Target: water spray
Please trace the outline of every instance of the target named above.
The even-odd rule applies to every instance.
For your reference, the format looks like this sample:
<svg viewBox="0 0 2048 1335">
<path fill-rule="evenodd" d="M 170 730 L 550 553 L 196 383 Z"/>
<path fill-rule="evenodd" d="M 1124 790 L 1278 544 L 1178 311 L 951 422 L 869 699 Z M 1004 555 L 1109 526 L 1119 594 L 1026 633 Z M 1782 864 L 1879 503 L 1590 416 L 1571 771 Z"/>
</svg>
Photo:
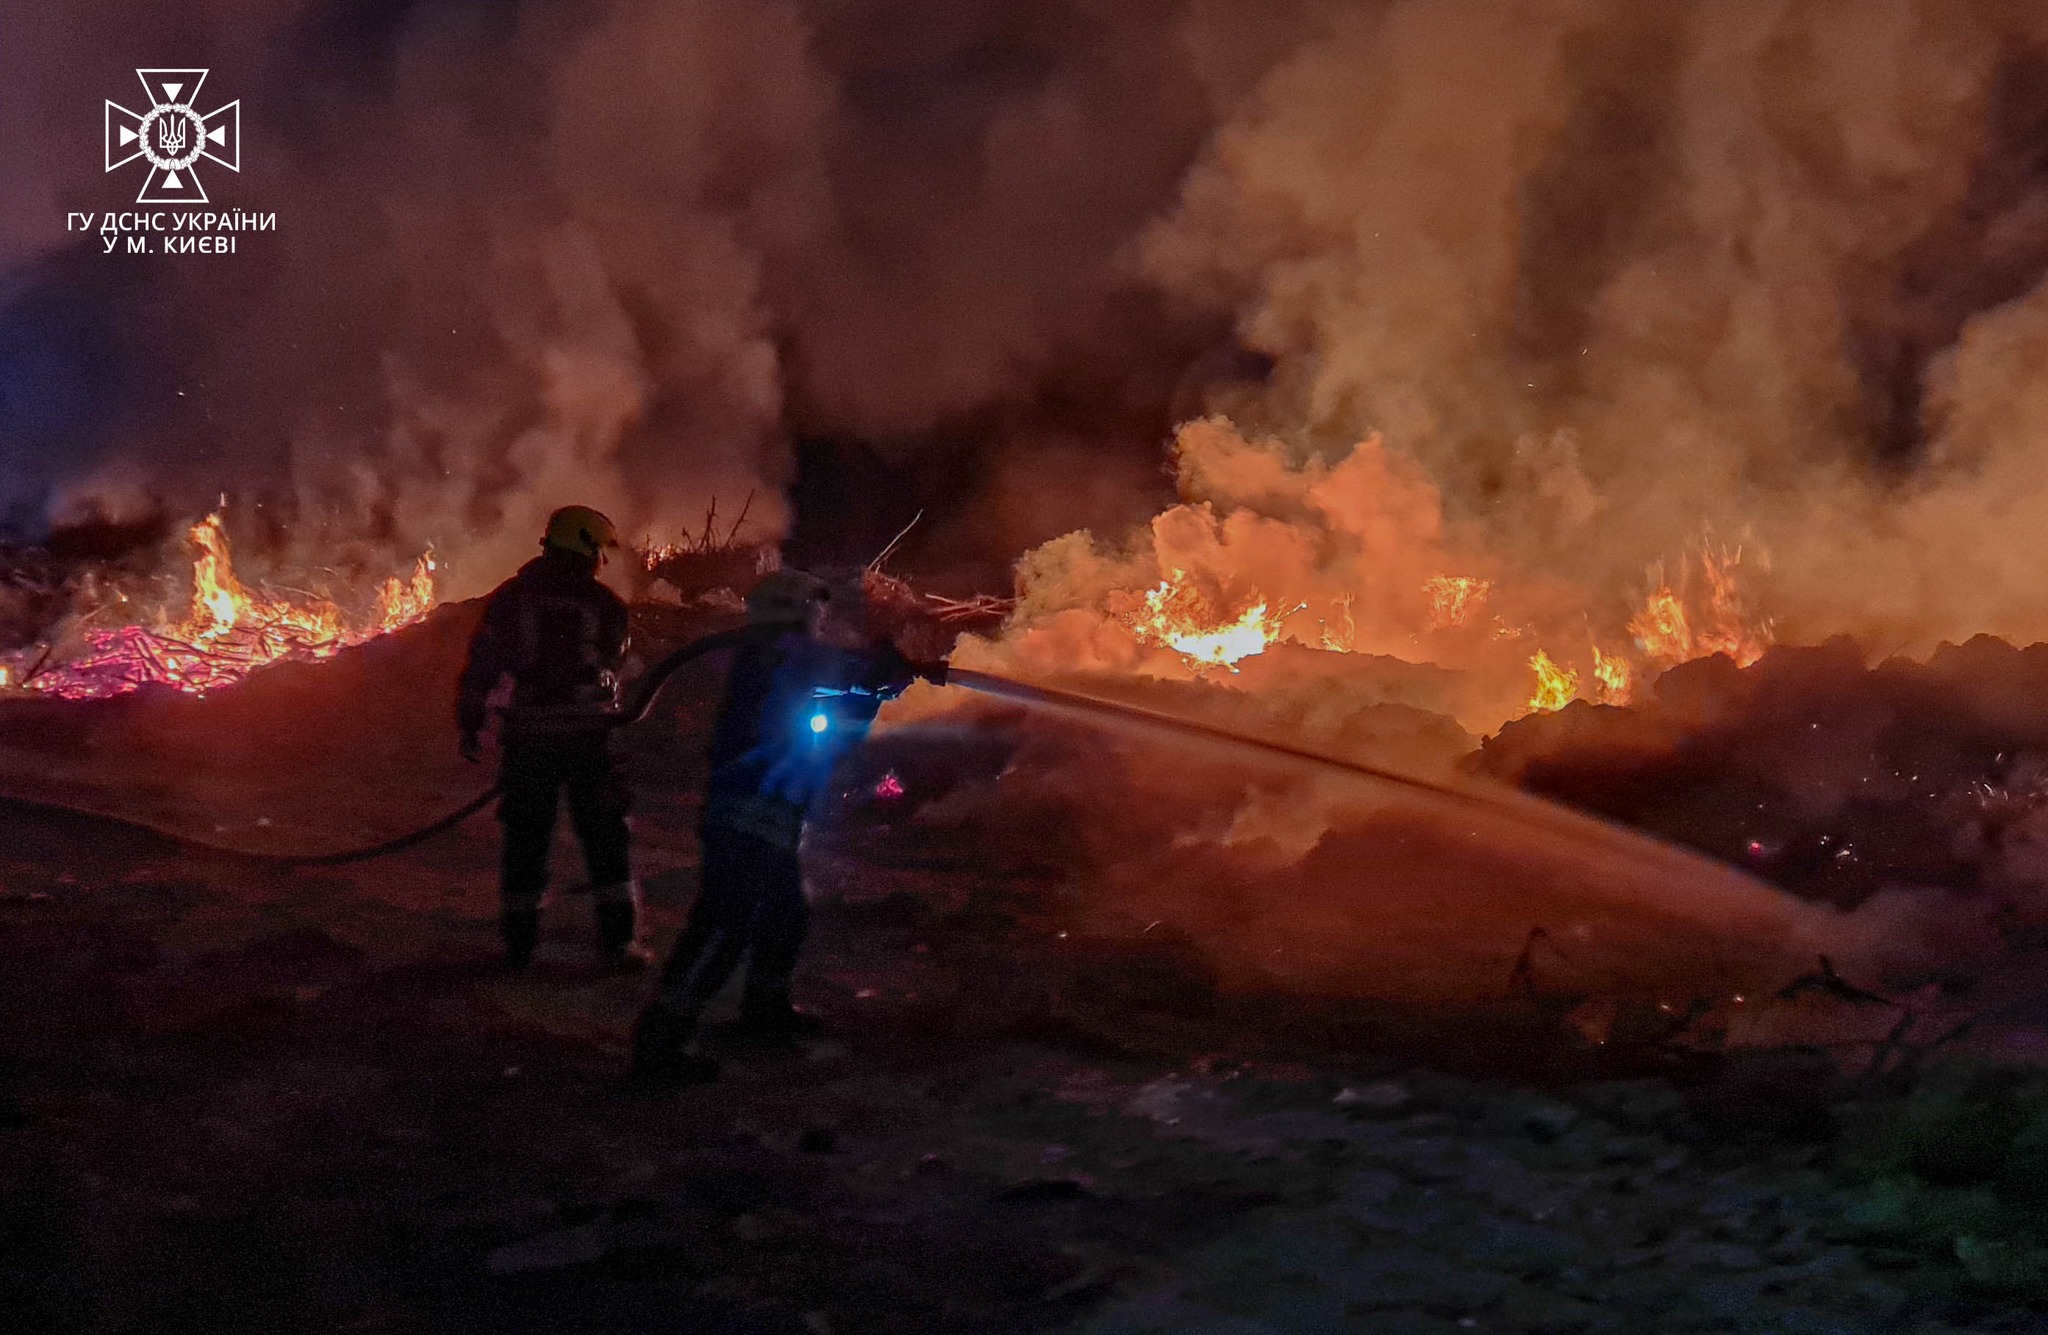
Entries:
<svg viewBox="0 0 2048 1335">
<path fill-rule="evenodd" d="M 971 669 L 950 669 L 945 683 L 1035 708 L 1080 716 L 1090 721 L 1138 728 L 1173 738 L 1262 753 L 1286 761 L 1419 794 L 1469 810 L 1507 817 L 1526 828 L 1581 841 L 1599 841 L 1622 849 L 1641 863 L 1661 863 L 1674 871 L 1693 870 L 1709 862 L 1718 873 L 1745 881 L 1754 881 L 1745 871 L 1663 842 L 1629 828 L 1503 786 L 1439 781 L 1341 758 L 1285 743 L 1241 734 L 1193 719 L 1065 690 L 1028 684 Z"/>
<path fill-rule="evenodd" d="M 1705 859 L 1608 822 L 1506 788 L 1442 782 L 1340 758 L 1289 744 L 1241 734 L 1192 719 L 1079 693 L 1030 684 L 972 669 L 949 669 L 944 683 L 1044 711 L 1077 715 L 1095 724 L 1141 729 L 1173 738 L 1259 754 L 1416 793 L 1470 810 L 1505 816 L 1526 827 L 1574 839 L 1624 843 L 1636 859 L 1695 869 Z M 682 667 L 709 654 L 774 637 L 782 628 L 746 626 L 698 638 L 665 657 L 636 682 L 616 709 L 561 711 L 521 725 L 618 729 L 647 719 L 661 691 Z M 402 852 L 450 830 L 479 813 L 502 793 L 495 783 L 461 806 L 428 824 L 373 845 L 321 854 L 278 854 L 233 848 L 150 827 L 186 846 L 283 867 L 339 866 L 374 860 Z M 814 706 L 804 723 L 815 738 L 831 728 L 830 716 Z M 1720 873 L 1748 880 L 1741 871 L 1714 862 Z"/>
</svg>

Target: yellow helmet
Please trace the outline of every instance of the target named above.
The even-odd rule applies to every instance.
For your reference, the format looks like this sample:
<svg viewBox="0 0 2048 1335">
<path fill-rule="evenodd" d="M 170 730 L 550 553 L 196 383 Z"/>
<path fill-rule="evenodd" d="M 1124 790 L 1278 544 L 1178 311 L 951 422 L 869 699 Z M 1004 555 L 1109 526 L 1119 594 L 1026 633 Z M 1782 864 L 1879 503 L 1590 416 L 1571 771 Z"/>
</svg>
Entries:
<svg viewBox="0 0 2048 1335">
<path fill-rule="evenodd" d="M 569 506 L 557 510 L 549 518 L 541 546 L 571 552 L 595 559 L 601 559 L 605 550 L 619 546 L 616 527 L 609 518 L 593 508 L 582 506 Z"/>
</svg>

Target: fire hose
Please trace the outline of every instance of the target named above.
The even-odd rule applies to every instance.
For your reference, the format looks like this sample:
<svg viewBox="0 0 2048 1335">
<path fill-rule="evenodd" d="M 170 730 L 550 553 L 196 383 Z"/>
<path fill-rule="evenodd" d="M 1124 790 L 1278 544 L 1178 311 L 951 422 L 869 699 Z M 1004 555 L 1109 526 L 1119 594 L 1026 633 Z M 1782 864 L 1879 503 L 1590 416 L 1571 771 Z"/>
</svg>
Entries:
<svg viewBox="0 0 2048 1335">
<path fill-rule="evenodd" d="M 1378 782 L 1510 816 L 1530 825 L 1585 835 L 1589 826 L 1626 834 L 1619 826 L 1508 791 L 1449 784 L 1353 761 L 1102 698 L 1028 684 L 970 669 L 951 669 L 945 683 L 1031 706 L 1172 733 L 1180 737 L 1256 750 L 1329 771 Z M 616 709 L 548 712 L 545 718 L 556 725 L 613 730 L 644 721 L 664 687 L 680 669 L 700 657 L 762 638 L 765 628 L 744 626 L 698 638 L 666 656 L 636 682 Z M 501 795 L 502 783 L 495 783 L 463 805 L 421 827 L 369 846 L 320 854 L 282 854 L 239 849 L 156 829 L 184 846 L 284 867 L 338 866 L 374 860 L 412 848 L 467 821 Z M 1636 837 L 1635 841 L 1675 855 L 1676 851 Z"/>
<path fill-rule="evenodd" d="M 1226 744 L 1255 747 L 1290 759 L 1467 802 L 1498 808 L 1504 805 L 1499 795 L 1469 790 L 1265 740 L 1247 737 L 1194 721 L 1087 696 L 1017 682 L 991 674 L 962 669 L 949 671 L 946 682 L 998 698 L 1136 723 Z M 622 728 L 645 720 L 662 688 L 683 666 L 703 655 L 739 646 L 762 634 L 756 628 L 744 627 L 699 638 L 670 654 L 642 677 L 618 708 L 593 715 L 588 711 L 562 711 L 547 718 L 566 726 Z M 500 795 L 501 785 L 494 784 L 468 803 L 425 826 L 371 846 L 320 855 L 246 854 L 275 864 L 306 867 L 343 865 L 373 860 L 409 849 L 463 823 Z M 821 714 L 813 719 L 814 728 L 824 720 Z"/>
<path fill-rule="evenodd" d="M 458 808 L 425 825 L 376 844 L 321 854 L 271 853 L 235 848 L 191 837 L 183 833 L 146 827 L 185 846 L 281 867 L 318 867 L 346 865 L 374 860 L 405 851 L 450 830 L 476 815 L 502 794 L 502 784 L 495 783 Z M 584 728 L 618 729 L 640 722 L 648 716 L 661 690 L 681 668 L 701 656 L 742 645 L 763 635 L 761 629 L 742 627 L 701 637 L 668 654 L 636 682 L 616 709 L 551 712 L 547 720 L 558 726 L 571 724 Z M 61 804 L 21 800 L 21 806 L 56 806 Z"/>
</svg>

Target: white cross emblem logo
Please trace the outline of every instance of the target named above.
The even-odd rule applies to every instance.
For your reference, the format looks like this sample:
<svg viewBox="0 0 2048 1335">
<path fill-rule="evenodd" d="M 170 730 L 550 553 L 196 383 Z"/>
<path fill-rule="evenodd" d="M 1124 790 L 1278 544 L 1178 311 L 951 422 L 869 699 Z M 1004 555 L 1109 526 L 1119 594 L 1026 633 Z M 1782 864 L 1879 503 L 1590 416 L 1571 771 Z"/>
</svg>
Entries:
<svg viewBox="0 0 2048 1335">
<path fill-rule="evenodd" d="M 239 98 L 202 117 L 194 108 L 207 69 L 137 69 L 137 73 L 151 101 L 148 111 L 138 114 L 108 99 L 105 104 L 105 139 L 106 171 L 111 172 L 139 157 L 147 160 L 151 168 L 136 202 L 154 204 L 206 203 L 208 198 L 199 180 L 196 165 L 201 156 L 239 173 Z"/>
</svg>

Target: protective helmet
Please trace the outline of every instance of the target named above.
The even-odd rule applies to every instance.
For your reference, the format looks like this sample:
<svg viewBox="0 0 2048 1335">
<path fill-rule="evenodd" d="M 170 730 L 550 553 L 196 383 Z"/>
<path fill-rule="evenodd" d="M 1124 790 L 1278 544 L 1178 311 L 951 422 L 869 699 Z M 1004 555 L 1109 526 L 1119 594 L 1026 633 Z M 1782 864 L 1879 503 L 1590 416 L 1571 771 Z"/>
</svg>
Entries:
<svg viewBox="0 0 2048 1335">
<path fill-rule="evenodd" d="M 593 508 L 582 506 L 569 506 L 557 510 L 549 518 L 542 543 L 543 547 L 575 553 L 594 559 L 601 558 L 605 550 L 619 546 L 615 525 L 609 518 Z"/>
<path fill-rule="evenodd" d="M 869 601 L 863 584 L 857 577 L 830 582 L 825 593 L 832 617 L 843 625 L 863 634 L 868 626 Z"/>
<path fill-rule="evenodd" d="M 800 624 L 806 621 L 812 604 L 830 597 L 831 588 L 825 581 L 802 570 L 786 567 L 768 573 L 746 597 L 747 618 L 753 624 Z"/>
</svg>

